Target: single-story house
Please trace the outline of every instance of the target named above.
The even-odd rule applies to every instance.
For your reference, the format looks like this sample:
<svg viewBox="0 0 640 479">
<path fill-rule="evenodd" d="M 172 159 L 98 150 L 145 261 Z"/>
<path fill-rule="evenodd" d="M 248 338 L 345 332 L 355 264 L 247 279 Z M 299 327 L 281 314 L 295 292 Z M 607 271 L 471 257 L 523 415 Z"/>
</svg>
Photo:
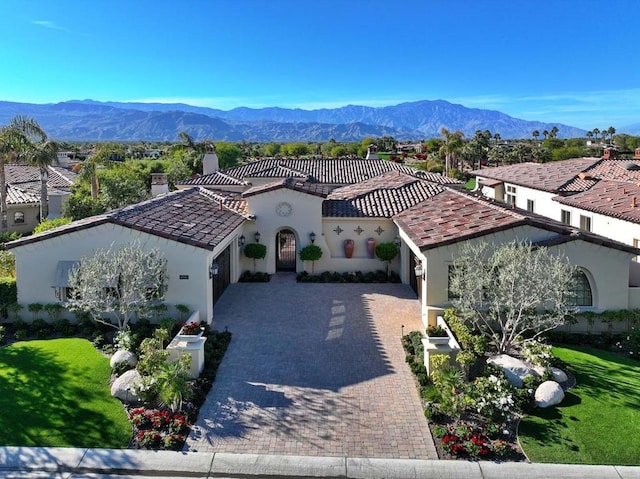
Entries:
<svg viewBox="0 0 640 479">
<path fill-rule="evenodd" d="M 268 159 L 221 171 L 216 169 L 184 183 L 178 191 L 166 193 L 166 180 L 157 174 L 153 184 L 158 197 L 7 244 L 16 257 L 19 303 L 65 302 L 69 266 L 98 249 L 139 240 L 144 246 L 161 250 L 168 260 L 169 281 L 165 300 L 168 305 L 186 304 L 204 320 L 214 321 L 213 306 L 229 283 L 237 282 L 243 271 L 254 269 L 253 261 L 244 256 L 243 247 L 251 241 L 267 245 L 267 258 L 256 262 L 258 272 L 310 271 L 311 266 L 300 261 L 297 251 L 312 242 L 322 249 L 322 258 L 315 263 L 315 271 L 363 272 L 384 269 L 385 265 L 370 254 L 370 245 L 389 241 L 400 245 L 401 254 L 391 265 L 404 283 L 411 285 L 421 302 L 425 324 L 451 303 L 448 293 L 448 269 L 466 241 L 485 241 L 499 244 L 517 239 L 528 240 L 564 254 L 583 271 L 575 283 L 581 308 L 592 310 L 640 308 L 640 278 L 630 274 L 631 259 L 640 253 L 636 248 L 537 215 L 465 193 L 457 181 L 383 160 Z M 204 158 L 215 166 L 214 151 Z M 416 277 L 416 265 L 424 272 Z M 346 242 L 353 246 L 353 251 L 344 247 Z"/>
</svg>

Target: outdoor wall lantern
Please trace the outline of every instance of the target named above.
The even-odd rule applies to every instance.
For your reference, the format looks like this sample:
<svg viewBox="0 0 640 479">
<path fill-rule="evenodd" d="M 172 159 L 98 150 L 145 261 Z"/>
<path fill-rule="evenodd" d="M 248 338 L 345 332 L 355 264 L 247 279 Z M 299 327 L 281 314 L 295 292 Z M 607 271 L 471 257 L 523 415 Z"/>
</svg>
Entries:
<svg viewBox="0 0 640 479">
<path fill-rule="evenodd" d="M 422 262 L 420 262 L 416 264 L 414 268 L 415 276 L 418 277 L 423 278 L 424 270 Z"/>
<path fill-rule="evenodd" d="M 219 266 L 217 262 L 217 261 L 214 260 L 211 265 L 210 267 L 209 274 L 209 278 L 211 279 L 219 274 Z"/>
<path fill-rule="evenodd" d="M 243 247 L 245 243 L 246 239 L 244 235 L 241 235 L 238 239 L 238 245 L 241 247 Z"/>
<path fill-rule="evenodd" d="M 254 236 L 256 243 L 259 243 L 260 239 L 261 236 L 259 232 L 256 232 L 254 235 Z"/>
<path fill-rule="evenodd" d="M 316 234 L 313 232 L 312 231 L 309 235 L 309 238 L 312 244 L 314 243 L 316 238 Z"/>
</svg>

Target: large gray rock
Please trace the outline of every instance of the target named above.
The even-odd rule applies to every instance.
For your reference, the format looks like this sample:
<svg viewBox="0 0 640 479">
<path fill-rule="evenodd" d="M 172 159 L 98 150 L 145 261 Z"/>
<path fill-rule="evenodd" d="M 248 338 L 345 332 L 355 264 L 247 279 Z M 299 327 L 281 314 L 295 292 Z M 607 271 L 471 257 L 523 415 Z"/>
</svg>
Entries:
<svg viewBox="0 0 640 479">
<path fill-rule="evenodd" d="M 561 403 L 565 396 L 561 386 L 555 381 L 545 381 L 536 389 L 534 399 L 535 397 L 535 402 L 538 407 L 545 408 L 556 405 Z"/>
<path fill-rule="evenodd" d="M 135 394 L 135 390 L 142 384 L 142 378 L 140 374 L 137 370 L 134 369 L 127 371 L 115 380 L 111 386 L 111 395 L 126 403 L 136 403 L 142 400 Z"/>
<path fill-rule="evenodd" d="M 564 371 L 560 369 L 555 367 L 551 367 L 550 369 L 554 379 L 555 382 L 561 383 L 565 382 L 569 379 L 567 375 Z"/>
<path fill-rule="evenodd" d="M 137 359 L 134 353 L 126 350 L 117 350 L 113 355 L 110 360 L 110 365 L 112 368 L 121 363 L 127 363 L 130 367 L 135 367 L 137 363 Z"/>
<path fill-rule="evenodd" d="M 523 379 L 528 376 L 538 376 L 538 373 L 528 364 L 521 360 L 505 354 L 497 355 L 489 358 L 488 363 L 499 367 L 503 370 L 508 381 L 514 386 L 520 388 L 523 386 Z"/>
</svg>

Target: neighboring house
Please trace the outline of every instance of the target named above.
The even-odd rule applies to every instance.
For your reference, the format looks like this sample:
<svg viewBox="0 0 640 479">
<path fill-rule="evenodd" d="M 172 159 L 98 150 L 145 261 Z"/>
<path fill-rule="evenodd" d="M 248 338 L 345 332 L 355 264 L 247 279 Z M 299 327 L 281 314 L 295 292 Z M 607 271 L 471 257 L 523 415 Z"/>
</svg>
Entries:
<svg viewBox="0 0 640 479">
<path fill-rule="evenodd" d="M 322 258 L 315 263 L 315 271 L 351 272 L 384 269 L 384 263 L 369 254 L 368 244 L 394 241 L 400 245 L 401 255 L 390 265 L 420 298 L 425 323 L 452 303 L 448 295 L 448 271 L 465 241 L 507 242 L 515 239 L 530 240 L 564 254 L 583 271 L 576 279 L 577 300 L 581 308 L 595 310 L 640 307 L 640 292 L 630 275 L 629 262 L 640 250 L 530 213 L 517 211 L 459 191 L 460 182 L 383 160 L 317 160 L 268 159 L 218 172 L 215 152 L 208 153 L 204 160 L 206 174 L 183 183 L 180 190 L 127 207 L 7 244 L 16 256 L 19 303 L 64 301 L 68 290 L 68 271 L 75 262 L 101 248 L 129 243 L 137 238 L 147 247 L 159 248 L 168 259 L 169 281 L 166 299 L 167 304 L 186 304 L 206 321 L 213 321 L 213 306 L 228 284 L 236 282 L 243 271 L 254 269 L 253 261 L 243 256 L 243 245 L 256 241 L 267 245 L 267 258 L 256 262 L 256 270 L 268 272 L 311 270 L 311 265 L 300 262 L 298 251 L 313 242 L 322 249 Z M 157 174 L 153 181 L 156 193 L 166 190 L 166 178 Z M 354 244 L 351 258 L 344 247 L 345 239 Z M 415 276 L 415 265 L 422 265 L 423 275 Z"/>
<path fill-rule="evenodd" d="M 7 223 L 9 232 L 17 232 L 23 234 L 31 233 L 40 221 L 39 215 L 40 205 L 40 190 L 41 184 L 39 167 L 20 164 L 6 164 L 5 170 L 7 189 Z M 48 192 L 49 219 L 57 218 L 62 216 L 62 206 L 71 194 L 70 189 L 76 176 L 73 172 L 63 168 L 50 166 L 48 170 L 47 188 Z"/>
<path fill-rule="evenodd" d="M 640 246 L 640 158 L 620 160 L 593 158 L 579 158 L 545 164 L 527 163 L 477 170 L 473 172 L 477 179 L 477 190 L 488 198 L 539 214 L 585 231 L 592 232 L 632 246 Z"/>
</svg>

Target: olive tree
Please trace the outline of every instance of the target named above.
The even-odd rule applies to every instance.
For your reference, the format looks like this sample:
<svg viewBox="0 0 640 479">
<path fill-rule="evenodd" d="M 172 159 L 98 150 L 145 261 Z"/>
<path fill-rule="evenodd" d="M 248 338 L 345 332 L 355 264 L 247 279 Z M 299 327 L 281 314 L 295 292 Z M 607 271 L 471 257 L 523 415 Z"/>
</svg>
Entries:
<svg viewBox="0 0 640 479">
<path fill-rule="evenodd" d="M 83 257 L 75 268 L 70 272 L 69 281 L 72 292 L 68 301 L 70 309 L 87 313 L 97 322 L 113 326 L 119 330 L 124 330 L 133 318 L 149 317 L 153 306 L 164 299 L 168 277 L 166 260 L 161 252 L 155 249 L 145 249 L 137 242 L 117 248 L 112 245 L 108 250 L 99 249 L 91 257 Z M 116 319 L 116 324 L 111 323 L 110 318 Z"/>
<path fill-rule="evenodd" d="M 449 286 L 452 302 L 458 313 L 465 321 L 472 324 L 483 334 L 499 353 L 509 352 L 519 340 L 530 336 L 534 337 L 563 324 L 574 310 L 572 287 L 577 270 L 564 257 L 550 253 L 545 247 L 536 247 L 529 242 L 513 242 L 497 246 L 484 243 L 465 245 L 450 271 Z"/>
</svg>

